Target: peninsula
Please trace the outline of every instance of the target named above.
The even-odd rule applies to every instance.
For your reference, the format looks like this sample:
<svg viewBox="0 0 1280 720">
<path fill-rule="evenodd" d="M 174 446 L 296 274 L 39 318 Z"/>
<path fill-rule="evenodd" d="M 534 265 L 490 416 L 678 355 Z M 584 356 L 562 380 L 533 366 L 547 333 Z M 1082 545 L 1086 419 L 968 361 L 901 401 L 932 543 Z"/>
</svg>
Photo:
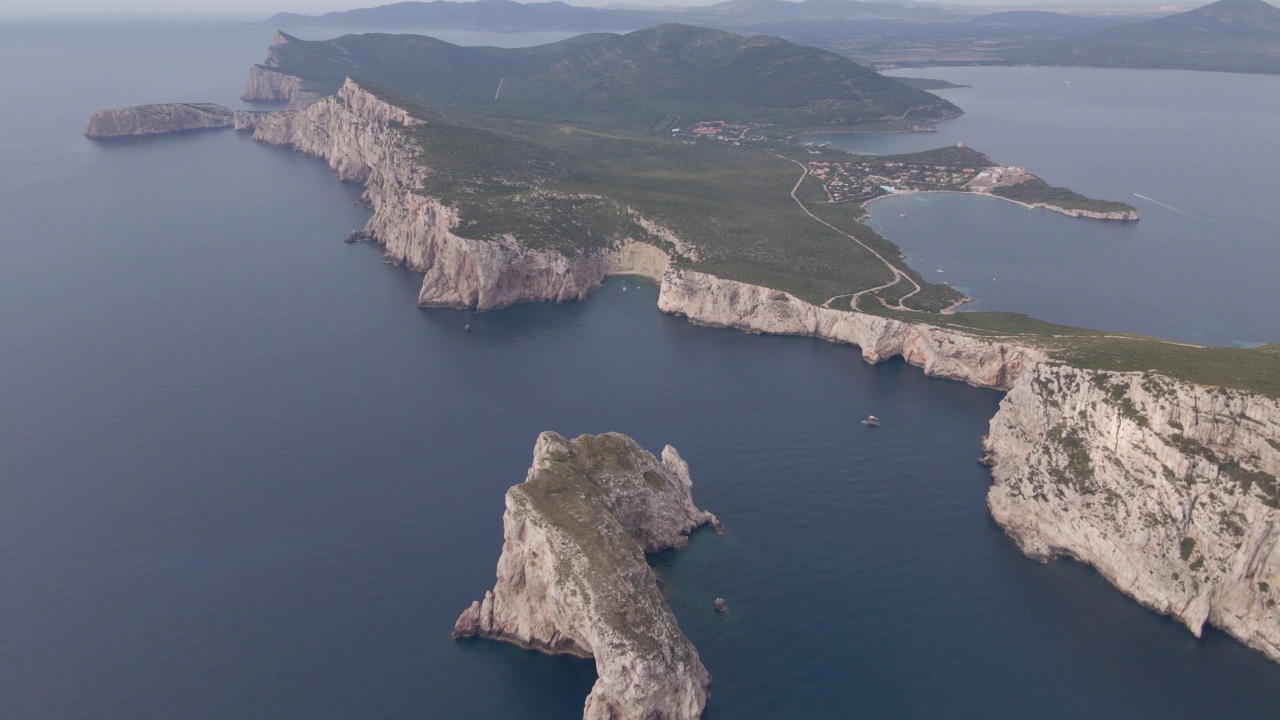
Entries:
<svg viewBox="0 0 1280 720">
<path fill-rule="evenodd" d="M 919 126 L 959 112 L 924 92 L 884 83 L 869 69 L 785 43 L 665 25 L 640 32 L 527 49 L 523 70 L 502 50 L 488 66 L 469 65 L 436 40 L 364 35 L 302 45 L 282 34 L 250 78 L 250 90 L 276 89 L 293 107 L 254 118 L 254 139 L 323 159 L 344 180 L 363 182 L 371 216 L 361 236 L 381 245 L 386 258 L 423 274 L 419 304 L 488 310 L 523 302 L 585 300 L 609 274 L 641 274 L 660 284 L 658 308 L 696 323 L 760 333 L 809 336 L 858 346 L 869 363 L 900 356 L 931 375 L 1007 391 L 985 441 L 995 482 L 987 498 L 994 518 L 1035 559 L 1069 555 L 1094 566 L 1120 588 L 1151 608 L 1178 616 L 1196 633 L 1208 622 L 1280 661 L 1280 618 L 1270 593 L 1280 580 L 1280 510 L 1274 496 L 1280 466 L 1280 347 L 1206 348 L 1144 336 L 1058 326 L 1012 313 L 946 313 L 965 298 L 949 286 L 930 284 L 903 263 L 900 250 L 864 224 L 861 202 L 833 202 L 830 180 L 816 177 L 813 162 L 871 162 L 825 148 L 796 147 L 781 140 L 797 128 Z M 955 179 L 972 188 L 978 177 L 952 173 L 940 158 L 953 155 L 964 169 L 988 173 L 967 148 L 943 148 L 908 172 L 905 183 Z M 1004 185 L 1003 171 L 988 188 L 1016 187 L 1026 202 L 1060 190 Z M 717 68 L 718 101 L 707 103 L 703 61 Z M 702 135 L 689 128 L 746 128 Z"/>
<path fill-rule="evenodd" d="M 1066 188 L 1054 187 L 1020 167 L 998 165 L 985 155 L 960 144 L 955 147 L 901 155 L 877 156 L 846 156 L 838 151 L 809 150 L 810 154 L 835 155 L 829 159 L 810 159 L 807 164 L 809 174 L 820 183 L 830 203 L 857 203 L 863 205 L 873 200 L 900 192 L 971 192 L 988 194 L 1033 208 L 1043 208 L 1071 216 L 1104 220 L 1137 221 L 1140 217 L 1138 210 L 1130 204 L 1088 198 Z"/>
<path fill-rule="evenodd" d="M 716 524 L 715 517 L 693 505 L 688 466 L 672 446 L 665 447 L 660 461 L 627 436 L 615 433 L 567 439 L 548 431 L 539 436 L 527 479 L 507 490 L 503 546 L 495 588 L 461 614 L 455 626 L 454 637 L 485 637 L 540 651 L 594 659 L 599 677 L 585 703 L 584 720 L 691 720 L 702 716 L 710 678 L 690 640 L 681 632 L 644 555 L 686 545 L 693 530 L 705 524 Z"/>
</svg>

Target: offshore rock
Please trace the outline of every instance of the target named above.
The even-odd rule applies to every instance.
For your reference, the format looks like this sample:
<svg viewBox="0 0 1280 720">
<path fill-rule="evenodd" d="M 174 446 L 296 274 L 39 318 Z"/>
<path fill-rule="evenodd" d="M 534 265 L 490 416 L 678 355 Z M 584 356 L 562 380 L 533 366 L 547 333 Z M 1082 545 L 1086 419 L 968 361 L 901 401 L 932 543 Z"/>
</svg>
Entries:
<svg viewBox="0 0 1280 720">
<path fill-rule="evenodd" d="M 422 184 L 426 169 L 418 159 L 418 151 L 400 129 L 429 122 L 380 99 L 350 79 L 336 94 L 294 111 L 273 113 L 258 121 L 253 138 L 264 143 L 289 146 L 327 162 L 343 180 L 363 182 L 367 186 L 362 199 L 374 211 L 363 232 L 384 247 L 385 259 L 425 274 L 418 304 L 488 310 L 525 302 L 582 300 L 598 289 L 606 276 L 614 274 L 642 274 L 658 282 L 669 264 L 669 256 L 658 248 L 626 237 L 604 249 L 569 254 L 528 249 L 514 235 L 493 239 L 466 238 L 455 233 L 459 219 L 455 208 L 415 192 Z"/>
<path fill-rule="evenodd" d="M 1024 375 L 1002 401 L 984 443 L 995 480 L 987 499 L 993 517 L 1028 556 L 1043 560 L 1066 555 L 1092 566 L 1115 586 L 1152 610 L 1175 617 L 1199 637 L 1206 621 L 1280 662 L 1280 486 L 1280 401 L 1255 394 L 1188 383 L 1150 373 L 1121 373 L 1081 369 L 1045 362 Z"/>
<path fill-rule="evenodd" d="M 153 135 L 200 129 L 232 127 L 234 120 L 234 112 L 220 105 L 204 103 L 169 103 L 144 105 L 100 111 L 92 114 L 84 134 L 91 138 L 105 138 Z"/>
<path fill-rule="evenodd" d="M 683 720 L 701 717 L 710 679 L 692 643 L 684 636 L 659 590 L 656 578 L 644 554 L 686 545 L 691 531 L 715 518 L 693 504 L 688 466 L 672 447 L 665 447 L 660 461 L 627 436 L 611 433 L 568 440 L 550 431 L 539 436 L 527 479 L 507 491 L 503 543 L 495 587 L 463 612 L 454 627 L 454 637 L 482 637 L 505 641 L 527 648 L 594 659 L 599 677 L 583 707 L 585 720 Z"/>
<path fill-rule="evenodd" d="M 917 323 L 909 323 L 862 313 L 818 307 L 783 291 L 720 278 L 691 270 L 672 269 L 664 277 L 659 298 L 660 311 L 686 316 L 691 322 L 707 326 L 730 327 L 754 333 L 810 336 L 834 342 L 858 345 L 865 360 L 873 364 L 897 356 L 923 369 L 928 375 L 962 381 L 971 385 L 1006 390 L 1033 365 L 1046 359 L 1046 355 L 1036 348 L 983 338 L 953 330 Z"/>
</svg>

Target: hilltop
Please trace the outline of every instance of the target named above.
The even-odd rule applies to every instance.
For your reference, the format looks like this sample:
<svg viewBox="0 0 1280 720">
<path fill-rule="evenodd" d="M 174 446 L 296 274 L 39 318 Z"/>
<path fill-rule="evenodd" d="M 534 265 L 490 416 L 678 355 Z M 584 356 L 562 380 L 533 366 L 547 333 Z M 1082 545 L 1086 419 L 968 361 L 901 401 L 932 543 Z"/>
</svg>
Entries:
<svg viewBox="0 0 1280 720">
<path fill-rule="evenodd" d="M 329 41 L 306 41 L 281 33 L 261 68 L 300 79 L 307 92 L 334 93 L 348 75 L 404 94 L 428 106 L 477 115 L 572 122 L 638 130 L 667 129 L 677 120 L 721 119 L 774 127 L 776 133 L 819 127 L 828 129 L 871 124 L 909 129 L 961 114 L 958 108 L 941 98 L 907 86 L 834 53 L 766 36 L 744 37 L 727 32 L 678 24 L 667 24 L 622 35 L 594 34 L 531 48 L 462 47 L 424 36 L 375 34 L 348 35 Z"/>
</svg>

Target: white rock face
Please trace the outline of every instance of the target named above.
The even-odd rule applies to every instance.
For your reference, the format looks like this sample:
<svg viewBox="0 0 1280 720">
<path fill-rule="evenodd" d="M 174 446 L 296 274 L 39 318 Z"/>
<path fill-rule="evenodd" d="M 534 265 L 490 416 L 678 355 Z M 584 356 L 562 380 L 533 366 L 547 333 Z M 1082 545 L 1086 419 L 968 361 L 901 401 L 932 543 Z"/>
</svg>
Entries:
<svg viewBox="0 0 1280 720">
<path fill-rule="evenodd" d="M 291 146 L 303 153 L 326 160 L 342 179 L 367 184 L 363 198 L 374 211 L 364 232 L 384 247 L 386 259 L 425 274 L 419 301 L 420 305 L 493 309 L 530 301 L 585 300 L 610 274 L 640 274 L 659 280 L 669 263 L 667 255 L 657 247 L 625 239 L 605 250 L 567 255 L 554 251 L 537 251 L 524 248 L 517 238 L 509 236 L 496 241 L 466 238 L 453 233 L 459 222 L 455 208 L 413 192 L 422 185 L 424 168 L 416 158 L 418 152 L 397 128 L 423 124 L 406 111 L 382 101 L 349 80 L 337 94 L 295 111 L 271 114 L 257 121 L 253 139 L 270 144 Z"/>
<path fill-rule="evenodd" d="M 85 135 L 92 138 L 107 138 L 152 135 L 202 129 L 232 127 L 234 112 L 220 105 L 205 103 L 168 103 L 137 106 L 100 111 L 92 114 L 85 131 Z"/>
<path fill-rule="evenodd" d="M 291 107 L 303 107 L 319 99 L 320 95 L 304 90 L 302 80 L 298 77 L 282 73 L 274 69 L 280 65 L 279 56 L 280 48 L 288 43 L 288 39 L 280 32 L 276 32 L 268 50 L 267 57 L 262 64 L 251 67 L 242 101 L 288 101 Z"/>
<path fill-rule="evenodd" d="M 1072 217 L 1096 219 L 1100 220 L 1132 222 L 1141 219 L 1137 209 L 1129 210 L 1102 212 L 1072 208 L 1067 208 L 1045 203 L 1033 203 L 1030 207 L 1042 207 Z"/>
<path fill-rule="evenodd" d="M 1207 621 L 1280 662 L 1280 487 L 1280 401 L 1248 393 L 1192 384 L 1149 373 L 1110 373 L 1045 363 L 1022 376 L 1002 402 L 984 442 L 995 480 L 987 499 L 994 518 L 1029 556 L 1045 560 L 1063 554 L 1093 566 L 1117 588 L 1158 612 L 1175 616 L 1198 636 Z"/>
<path fill-rule="evenodd" d="M 683 720 L 701 717 L 710 679 L 692 643 L 684 636 L 660 592 L 644 553 L 685 546 L 691 531 L 715 518 L 693 505 L 688 466 L 670 445 L 664 449 L 661 462 L 626 436 L 614 433 L 568 440 L 550 431 L 539 436 L 527 480 L 507 491 L 503 543 L 495 588 L 463 612 L 455 625 L 454 636 L 498 639 L 545 652 L 594 658 L 599 677 L 584 705 L 586 720 Z"/>
<path fill-rule="evenodd" d="M 662 282 L 658 308 L 698 323 L 759 333 L 801 335 L 857 345 L 869 363 L 900 356 L 932 375 L 1009 392 L 985 442 L 996 480 L 988 499 L 993 515 L 1028 554 L 1039 559 L 1066 553 L 1094 566 L 1118 587 L 1159 612 L 1172 613 L 1197 633 L 1208 621 L 1280 661 L 1280 627 L 1272 595 L 1280 593 L 1277 516 L 1271 498 L 1280 468 L 1280 412 L 1274 399 L 1176 382 L 1150 373 L 1112 374 L 1075 370 L 1051 363 L 1040 349 L 939 327 L 814 306 L 784 292 L 673 267 L 661 248 L 625 240 L 606 250 L 573 255 L 529 250 L 513 237 L 484 241 L 458 236 L 455 209 L 413 192 L 423 180 L 415 150 L 397 128 L 422 122 L 348 81 L 339 93 L 300 110 L 255 118 L 255 140 L 289 146 L 323 159 L 345 180 L 363 181 L 373 214 L 364 231 L 384 247 L 387 259 L 424 273 L 420 304 L 491 309 L 522 302 L 584 300 L 609 273 L 638 273 Z M 578 637 L 525 633 L 558 653 L 584 649 Z M 650 230 L 687 258 L 697 253 L 691 242 Z M 493 599 L 474 607 L 476 623 L 495 622 Z"/>
<path fill-rule="evenodd" d="M 819 307 L 801 300 L 788 293 L 687 270 L 671 270 L 664 278 L 658 306 L 664 312 L 687 316 L 694 323 L 769 334 L 812 336 L 830 341 L 857 345 L 868 362 L 876 363 L 899 355 L 931 376 L 953 379 L 983 387 L 1008 389 L 1027 369 L 1046 358 L 1043 352 L 1034 348 L 986 339 L 943 328 L 904 322 L 866 314 Z"/>
</svg>

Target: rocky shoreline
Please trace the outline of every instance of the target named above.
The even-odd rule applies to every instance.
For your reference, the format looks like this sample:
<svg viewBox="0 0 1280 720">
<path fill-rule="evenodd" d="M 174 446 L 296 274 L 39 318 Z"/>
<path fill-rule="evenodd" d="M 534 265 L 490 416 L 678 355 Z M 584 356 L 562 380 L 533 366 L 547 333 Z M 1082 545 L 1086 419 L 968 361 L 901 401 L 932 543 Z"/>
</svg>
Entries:
<svg viewBox="0 0 1280 720">
<path fill-rule="evenodd" d="M 1159 612 L 1175 615 L 1197 634 L 1207 621 L 1280 662 L 1280 622 L 1271 593 L 1280 559 L 1276 490 L 1280 464 L 1280 407 L 1273 398 L 1178 381 L 1155 373 L 1113 373 L 1067 368 L 1030 344 L 856 312 L 817 307 L 785 292 L 677 267 L 679 258 L 638 238 L 622 238 L 601 249 L 568 254 L 530 249 L 513 236 L 489 241 L 459 236 L 456 209 L 417 192 L 424 177 L 415 149 L 399 128 L 427 122 L 371 94 L 349 79 L 336 94 L 284 111 L 232 118 L 234 126 L 252 130 L 255 141 L 290 147 L 325 161 L 343 180 L 363 182 L 372 217 L 354 239 L 369 239 L 383 246 L 385 259 L 424 274 L 418 304 L 487 310 L 523 302 L 584 300 L 612 274 L 640 274 L 660 283 L 659 309 L 697 323 L 759 333 L 809 336 L 858 346 L 868 363 L 900 356 L 929 375 L 1008 392 L 984 441 L 995 481 L 988 497 L 993 516 L 1030 557 L 1043 560 L 1067 554 L 1093 566 L 1121 590 Z M 687 259 L 695 246 L 648 219 L 636 217 L 648 232 L 664 237 Z M 271 76 L 259 66 L 251 77 L 251 87 Z"/>
<path fill-rule="evenodd" d="M 594 659 L 598 678 L 584 704 L 584 720 L 692 720 L 702 715 L 711 678 L 659 591 L 657 580 L 644 555 L 686 545 L 691 532 L 704 524 L 716 524 L 714 516 L 694 506 L 688 466 L 672 446 L 665 447 L 660 461 L 627 436 L 615 433 L 566 439 L 551 431 L 540 434 L 526 480 L 508 490 L 503 518 L 504 540 L 495 587 L 463 612 L 454 626 L 454 638 L 479 637 L 509 642 L 524 648 Z"/>
<path fill-rule="evenodd" d="M 415 194 L 422 172 L 397 125 L 421 122 L 349 82 L 336 94 L 295 112 L 271 114 L 255 130 L 255 140 L 289 146 L 327 161 L 342 178 L 366 182 L 365 198 L 373 212 L 364 234 L 384 247 L 387 259 L 424 273 L 420 304 L 487 310 L 522 302 L 585 300 L 609 274 L 638 273 L 660 282 L 659 309 L 699 324 L 733 328 L 756 333 L 801 335 L 857 345 L 868 363 L 899 356 L 931 375 L 1010 392 L 992 422 L 986 442 L 995 480 L 990 499 L 993 515 L 1031 557 L 1042 559 L 1065 553 L 1095 566 L 1118 587 L 1154 609 L 1184 617 L 1195 632 L 1207 621 L 1280 660 L 1274 653 L 1277 617 L 1256 610 L 1272 583 L 1262 579 L 1249 590 L 1240 584 L 1210 584 L 1203 578 L 1195 580 L 1198 598 L 1218 591 L 1248 593 L 1253 610 L 1236 612 L 1237 605 L 1179 604 L 1172 594 L 1151 593 L 1112 574 L 1107 553 L 1077 548 L 1050 523 L 1056 503 L 1029 494 L 1014 503 L 1008 487 L 1033 468 L 1070 478 L 1082 468 L 1070 453 L 1035 455 L 1036 442 L 1016 440 L 1035 432 L 1047 438 L 1051 427 L 1021 428 L 1011 417 L 1050 413 L 1055 404 L 1092 402 L 1100 412 L 1129 413 L 1125 398 L 1087 392 L 1079 383 L 1056 394 L 1035 391 L 1034 380 L 1054 365 L 1041 349 L 1013 341 L 976 336 L 957 330 L 814 306 L 784 292 L 674 267 L 665 251 L 627 239 L 608 249 L 569 256 L 523 248 L 516 237 L 496 242 L 463 238 L 454 233 L 457 213 L 437 200 Z M 1156 458 L 1151 467 L 1162 477 L 1206 461 L 1200 446 L 1181 444 L 1168 435 L 1158 454 L 1142 445 L 1143 435 L 1109 435 L 1093 428 L 1087 442 L 1102 445 L 1109 436 L 1112 453 Z M 1229 462 L 1244 462 L 1266 484 L 1275 482 L 1277 460 L 1250 460 L 1265 432 L 1242 434 L 1224 436 L 1209 451 Z M 1104 497 L 1164 492 L 1159 487 L 1137 483 L 1123 463 L 1094 466 L 1092 475 Z M 1067 524 L 1078 537 L 1110 538 L 1123 543 L 1129 527 L 1103 511 L 1095 515 L 1076 513 Z M 1255 509 L 1234 520 L 1248 537 L 1272 538 L 1275 514 Z M 1183 537 L 1148 535 L 1151 545 L 1134 562 L 1181 553 Z M 1180 388 L 1188 397 L 1207 398 L 1227 391 L 1181 382 L 1152 373 L 1140 373 L 1145 382 Z M 1248 490 L 1238 485 L 1232 494 L 1216 489 L 1220 502 L 1255 507 Z M 1275 408 L 1274 400 L 1231 390 L 1250 408 Z M 1193 572 L 1169 571 L 1168 582 L 1190 584 Z M 1275 545 L 1254 545 L 1270 569 Z M 1218 540 L 1197 540 L 1208 552 L 1222 554 Z M 1273 438 L 1279 410 L 1265 412 Z M 1093 382 L 1111 382 L 1112 373 L 1098 372 Z M 1191 612 L 1190 608 L 1232 608 Z"/>
<path fill-rule="evenodd" d="M 1280 401 L 1239 391 L 1195 385 L 1148 373 L 1121 373 L 1084 370 L 1056 363 L 1041 363 L 1023 375 L 1001 403 L 984 444 L 995 481 L 987 497 L 992 515 L 1029 557 L 1045 561 L 1065 555 L 1094 567 L 1112 584 L 1147 607 L 1177 619 L 1199 637 L 1206 623 L 1217 627 L 1280 663 L 1280 486 Z"/>
</svg>

